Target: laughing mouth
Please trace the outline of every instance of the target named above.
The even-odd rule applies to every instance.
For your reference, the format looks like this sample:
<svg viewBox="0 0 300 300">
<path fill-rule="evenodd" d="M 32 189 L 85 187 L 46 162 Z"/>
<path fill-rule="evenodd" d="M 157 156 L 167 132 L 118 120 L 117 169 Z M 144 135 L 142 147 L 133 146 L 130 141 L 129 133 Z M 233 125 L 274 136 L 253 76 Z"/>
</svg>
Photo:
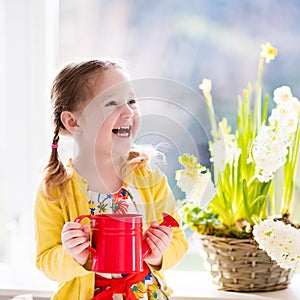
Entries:
<svg viewBox="0 0 300 300">
<path fill-rule="evenodd" d="M 128 137 L 130 136 L 131 126 L 121 126 L 123 127 L 119 127 L 112 130 L 113 133 L 120 137 Z"/>
</svg>

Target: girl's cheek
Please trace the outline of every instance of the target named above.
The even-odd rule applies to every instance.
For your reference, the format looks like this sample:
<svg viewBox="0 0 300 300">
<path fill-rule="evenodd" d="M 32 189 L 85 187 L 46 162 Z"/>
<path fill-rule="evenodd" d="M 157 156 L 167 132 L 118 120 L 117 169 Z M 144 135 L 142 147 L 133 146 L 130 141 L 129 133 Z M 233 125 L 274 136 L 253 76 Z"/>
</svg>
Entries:
<svg viewBox="0 0 300 300">
<path fill-rule="evenodd" d="M 141 121 L 141 117 L 142 116 L 138 115 L 134 118 L 133 136 L 134 134 L 134 137 L 137 133 L 140 127 Z"/>
</svg>

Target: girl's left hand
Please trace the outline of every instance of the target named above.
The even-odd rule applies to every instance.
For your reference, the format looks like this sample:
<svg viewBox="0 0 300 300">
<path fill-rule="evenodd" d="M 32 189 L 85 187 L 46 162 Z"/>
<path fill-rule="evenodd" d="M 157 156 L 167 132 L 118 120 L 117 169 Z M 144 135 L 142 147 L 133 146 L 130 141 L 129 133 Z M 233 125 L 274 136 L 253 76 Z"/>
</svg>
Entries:
<svg viewBox="0 0 300 300">
<path fill-rule="evenodd" d="M 166 226 L 159 226 L 158 222 L 157 221 L 153 221 L 150 226 L 145 233 L 146 242 L 147 242 L 151 250 L 151 253 L 143 260 L 147 263 L 153 266 L 160 267 L 162 263 L 162 257 L 164 252 L 166 251 L 170 244 L 173 234 L 173 233 L 172 229 Z"/>
</svg>

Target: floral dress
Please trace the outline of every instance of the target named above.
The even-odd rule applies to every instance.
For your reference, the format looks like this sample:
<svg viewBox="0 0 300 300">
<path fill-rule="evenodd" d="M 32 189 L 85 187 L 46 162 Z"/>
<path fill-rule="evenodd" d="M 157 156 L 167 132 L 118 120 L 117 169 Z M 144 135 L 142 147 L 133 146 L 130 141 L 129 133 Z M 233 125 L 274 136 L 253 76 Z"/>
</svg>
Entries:
<svg viewBox="0 0 300 300">
<path fill-rule="evenodd" d="M 135 188 L 131 186 L 129 190 L 128 186 L 123 186 L 118 192 L 110 194 L 99 194 L 88 189 L 88 194 L 90 213 L 93 215 L 104 213 L 124 214 L 134 213 L 145 215 L 144 210 L 144 206 L 140 196 Z M 164 300 L 169 298 L 161 291 L 159 282 L 151 272 L 144 278 L 144 280 L 131 286 L 131 289 L 136 299 L 148 299 L 152 300 L 157 299 Z M 100 276 L 108 279 L 125 277 L 127 275 L 121 274 L 106 274 L 101 273 Z M 120 294 L 114 294 L 112 299 L 115 300 L 124 299 L 124 296 Z M 103 288 L 95 287 L 95 296 L 103 291 Z"/>
</svg>

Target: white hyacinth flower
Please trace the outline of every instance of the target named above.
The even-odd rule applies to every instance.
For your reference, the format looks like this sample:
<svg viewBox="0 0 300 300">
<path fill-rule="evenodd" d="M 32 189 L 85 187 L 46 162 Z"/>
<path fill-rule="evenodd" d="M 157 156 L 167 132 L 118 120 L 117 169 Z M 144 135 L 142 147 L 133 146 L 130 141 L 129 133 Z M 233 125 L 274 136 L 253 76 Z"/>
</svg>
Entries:
<svg viewBox="0 0 300 300">
<path fill-rule="evenodd" d="M 288 269 L 292 268 L 293 270 L 299 266 L 300 258 L 300 234 L 299 230 L 293 227 L 289 224 L 287 225 L 280 221 L 276 221 L 270 218 L 261 222 L 253 227 L 253 234 L 254 238 L 258 243 L 260 248 L 266 251 L 269 256 L 274 260 L 283 268 Z"/>
<path fill-rule="evenodd" d="M 285 164 L 288 152 L 288 148 L 292 142 L 294 133 L 296 132 L 300 109 L 300 103 L 298 99 L 293 96 L 290 88 L 286 86 L 278 87 L 274 92 L 274 100 L 277 105 L 273 110 L 268 120 L 270 125 L 262 125 L 253 143 L 251 156 L 248 160 L 248 162 L 255 162 L 256 166 L 256 176 L 260 182 L 267 182 L 273 178 L 276 172 L 281 166 Z"/>
<path fill-rule="evenodd" d="M 294 133 L 295 133 L 297 126 L 298 118 L 300 110 L 300 104 L 299 100 L 295 97 L 292 97 L 287 101 L 282 104 L 280 104 L 275 108 L 273 109 L 271 114 L 268 120 L 270 125 L 275 126 L 282 128 L 284 128 L 286 133 L 289 137 L 289 140 Z"/>
<path fill-rule="evenodd" d="M 289 224 L 287 225 L 280 221 L 276 221 L 270 218 L 261 222 L 253 227 L 253 236 L 256 241 L 261 249 L 265 250 L 270 257 L 274 260 L 283 268 L 288 269 L 292 268 L 293 270 L 299 266 L 300 258 L 300 234 L 299 230 L 293 227 Z"/>
<path fill-rule="evenodd" d="M 256 176 L 260 182 L 267 182 L 273 178 L 275 173 L 286 161 L 286 156 L 288 152 L 287 148 L 288 144 L 286 136 L 280 130 L 276 131 L 274 127 L 263 125 L 260 130 L 256 138 L 253 143 L 252 152 L 252 157 L 247 161 L 250 162 L 255 161 Z"/>
</svg>

